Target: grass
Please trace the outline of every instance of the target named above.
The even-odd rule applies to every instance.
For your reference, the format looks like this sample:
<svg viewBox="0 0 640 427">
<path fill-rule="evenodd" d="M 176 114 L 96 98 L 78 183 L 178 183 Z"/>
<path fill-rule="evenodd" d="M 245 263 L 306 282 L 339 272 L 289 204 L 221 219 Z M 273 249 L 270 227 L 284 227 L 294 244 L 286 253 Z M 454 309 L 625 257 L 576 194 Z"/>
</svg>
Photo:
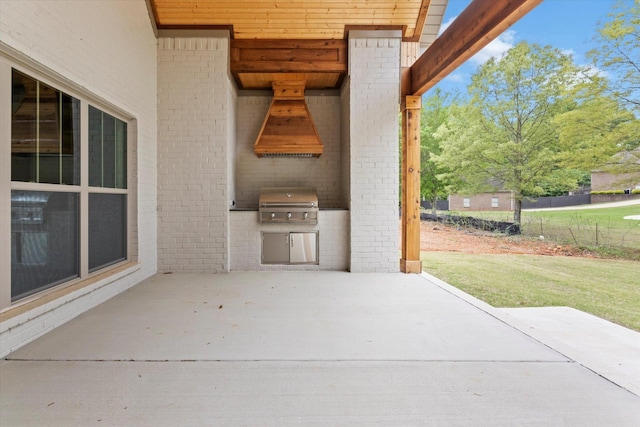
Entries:
<svg viewBox="0 0 640 427">
<path fill-rule="evenodd" d="M 640 332 L 640 262 L 621 260 L 522 255 L 483 255 L 435 252 L 422 252 L 422 262 L 425 271 L 496 307 L 519 307 L 570 306 Z"/>
<path fill-rule="evenodd" d="M 606 247 L 640 249 L 640 221 L 634 220 L 625 220 L 624 216 L 640 215 L 640 205 L 622 207 L 575 210 L 524 212 L 522 223 L 523 233 L 529 235 L 538 235 L 547 236 L 554 240 L 573 244 L 577 246 L 591 247 L 606 246 Z"/>
<path fill-rule="evenodd" d="M 640 261 L 640 221 L 634 220 L 625 220 L 624 217 L 632 215 L 640 215 L 640 205 L 603 208 L 547 211 L 523 211 L 521 224 L 523 236 L 539 238 L 541 235 L 546 240 L 563 244 L 568 244 L 581 248 L 589 249 L 607 257 L 629 259 Z M 501 221 L 514 221 L 512 212 L 457 212 L 453 214 L 462 214 L 479 218 Z"/>
</svg>

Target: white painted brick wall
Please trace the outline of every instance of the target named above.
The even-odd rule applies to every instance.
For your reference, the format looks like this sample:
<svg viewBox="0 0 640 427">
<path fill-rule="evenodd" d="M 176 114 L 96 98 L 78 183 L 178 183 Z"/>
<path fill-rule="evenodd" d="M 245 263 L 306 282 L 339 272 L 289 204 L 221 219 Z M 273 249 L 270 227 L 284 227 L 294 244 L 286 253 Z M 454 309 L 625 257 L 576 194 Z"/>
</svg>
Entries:
<svg viewBox="0 0 640 427">
<path fill-rule="evenodd" d="M 341 179 L 342 195 L 341 204 L 343 207 L 350 208 L 350 161 L 351 157 L 350 138 L 350 119 L 350 83 L 348 77 L 343 84 L 340 95 L 341 117 L 341 139 L 342 143 L 341 152 Z"/>
<path fill-rule="evenodd" d="M 330 210 L 319 212 L 319 224 L 315 226 L 279 224 L 261 225 L 258 221 L 258 211 L 237 211 L 231 212 L 230 220 L 231 226 L 231 271 L 316 271 L 321 270 L 346 271 L 348 267 L 349 241 L 348 237 L 349 215 L 348 210 Z M 319 265 L 261 265 L 261 232 L 308 232 L 311 231 L 319 231 L 319 249 Z"/>
<path fill-rule="evenodd" d="M 14 317 L 2 323 L 0 327 L 0 357 L 4 357 L 10 353 L 92 308 L 128 289 L 132 286 L 140 282 L 141 265 L 132 269 L 119 273 L 99 281 L 87 287 L 66 295 L 56 300 Z"/>
<path fill-rule="evenodd" d="M 399 268 L 399 243 L 398 220 L 399 190 L 399 95 L 401 39 L 384 31 L 379 33 L 354 31 L 350 33 L 349 46 L 350 147 L 350 163 L 351 255 L 350 268 L 352 272 L 397 272 Z"/>
<path fill-rule="evenodd" d="M 233 136 L 233 114 L 228 109 L 233 108 L 231 90 L 232 84 L 228 75 L 229 37 L 161 37 L 158 41 L 158 125 L 159 181 L 158 208 L 159 212 L 158 259 L 160 271 L 223 272 L 229 269 L 229 166 L 228 161 L 230 140 Z"/>
<path fill-rule="evenodd" d="M 135 162 L 133 168 L 138 174 L 137 208 L 138 212 L 138 266 L 8 320 L 0 324 L 0 357 L 147 278 L 157 271 L 157 220 L 156 207 L 157 185 L 157 120 L 156 41 L 148 14 L 145 0 L 135 0 L 116 2 L 110 0 L 72 1 L 28 0 L 12 1 L 0 1 L 0 42 L 27 56 L 27 65 L 48 70 L 52 77 L 68 80 L 130 114 L 137 122 L 137 147 L 133 147 Z M 0 195 L 3 200 L 9 200 L 8 195 Z M 0 286 L 11 286 L 1 282 Z"/>
<path fill-rule="evenodd" d="M 341 169 L 340 97 L 333 96 L 305 96 L 307 104 L 324 146 L 324 153 L 318 158 L 258 158 L 255 154 L 253 147 L 271 102 L 271 96 L 242 96 L 238 97 L 237 128 L 236 176 L 236 203 L 239 208 L 257 208 L 260 187 L 273 186 L 308 186 L 315 187 L 318 193 L 319 205 L 325 208 L 344 208 Z"/>
</svg>

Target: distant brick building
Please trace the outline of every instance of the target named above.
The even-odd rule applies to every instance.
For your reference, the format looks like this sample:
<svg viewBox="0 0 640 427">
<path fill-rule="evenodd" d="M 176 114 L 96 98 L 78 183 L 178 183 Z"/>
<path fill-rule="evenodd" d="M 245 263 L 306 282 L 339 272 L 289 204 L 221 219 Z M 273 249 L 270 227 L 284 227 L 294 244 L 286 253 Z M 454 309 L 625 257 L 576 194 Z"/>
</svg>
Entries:
<svg viewBox="0 0 640 427">
<path fill-rule="evenodd" d="M 592 203 L 597 203 L 614 201 L 640 197 L 640 195 L 629 194 L 634 190 L 640 189 L 640 148 L 637 148 L 630 152 L 622 152 L 615 155 L 612 162 L 609 166 L 624 165 L 628 169 L 632 169 L 632 172 L 622 173 L 616 173 L 600 170 L 592 171 L 591 176 Z M 623 191 L 627 194 L 593 194 L 593 192 L 612 191 Z"/>
<path fill-rule="evenodd" d="M 469 196 L 457 195 L 450 195 L 448 199 L 449 201 L 449 210 L 454 211 L 514 211 L 514 203 L 511 191 L 500 191 L 502 192 L 483 193 Z"/>
</svg>

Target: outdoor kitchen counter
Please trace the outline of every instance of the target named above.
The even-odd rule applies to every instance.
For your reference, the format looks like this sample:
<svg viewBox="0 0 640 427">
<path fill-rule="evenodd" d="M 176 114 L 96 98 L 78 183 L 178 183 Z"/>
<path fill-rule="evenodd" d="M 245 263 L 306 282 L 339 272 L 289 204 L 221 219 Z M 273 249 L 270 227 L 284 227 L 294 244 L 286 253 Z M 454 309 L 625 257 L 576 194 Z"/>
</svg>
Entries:
<svg viewBox="0 0 640 427">
<path fill-rule="evenodd" d="M 228 209 L 231 212 L 255 212 L 259 211 L 258 207 L 248 207 L 244 208 L 240 207 L 236 207 Z M 349 211 L 349 209 L 347 208 L 319 208 L 320 211 Z"/>
<path fill-rule="evenodd" d="M 349 225 L 350 213 L 348 209 L 332 208 L 320 209 L 318 215 L 318 224 L 260 224 L 258 220 L 258 208 L 231 208 L 229 217 L 230 243 L 230 270 L 235 271 L 297 270 L 318 270 L 347 271 L 349 264 Z M 261 240 L 263 232 L 318 232 L 319 260 L 319 265 L 261 265 Z"/>
</svg>

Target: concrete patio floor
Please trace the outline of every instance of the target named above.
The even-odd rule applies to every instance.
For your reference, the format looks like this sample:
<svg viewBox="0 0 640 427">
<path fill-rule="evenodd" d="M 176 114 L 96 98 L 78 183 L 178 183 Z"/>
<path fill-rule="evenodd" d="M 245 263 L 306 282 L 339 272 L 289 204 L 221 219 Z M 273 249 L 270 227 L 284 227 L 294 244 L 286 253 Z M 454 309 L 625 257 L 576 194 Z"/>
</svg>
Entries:
<svg viewBox="0 0 640 427">
<path fill-rule="evenodd" d="M 157 275 L 7 356 L 0 364 L 0 426 L 172 425 L 277 426 L 352 425 L 427 426 L 490 425 L 637 426 L 640 419 L 640 397 L 621 381 L 611 380 L 544 343 L 523 332 L 532 327 L 498 309 L 494 309 L 426 275 L 281 272 L 242 272 L 216 275 Z"/>
</svg>

